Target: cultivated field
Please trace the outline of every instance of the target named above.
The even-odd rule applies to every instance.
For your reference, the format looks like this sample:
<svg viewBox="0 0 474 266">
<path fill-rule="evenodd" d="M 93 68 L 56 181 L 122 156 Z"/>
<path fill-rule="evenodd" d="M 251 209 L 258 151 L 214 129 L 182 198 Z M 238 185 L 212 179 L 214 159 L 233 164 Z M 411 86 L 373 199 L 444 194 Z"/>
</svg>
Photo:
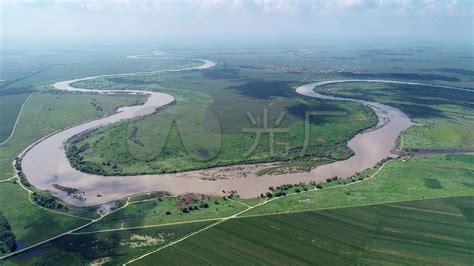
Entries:
<svg viewBox="0 0 474 266">
<path fill-rule="evenodd" d="M 5 141 L 10 135 L 12 131 L 17 120 L 18 115 L 22 105 L 26 100 L 30 94 L 17 94 L 15 95 L 8 95 L 0 96 L 0 122 L 1 120 L 0 129 L 0 143 Z"/>
<path fill-rule="evenodd" d="M 367 264 L 440 264 L 470 264 L 474 258 L 472 251 L 474 244 L 471 239 L 474 235 L 474 197 L 469 197 L 452 198 L 417 201 L 319 211 L 313 211 L 296 213 L 234 219 L 216 226 L 200 234 L 193 236 L 182 242 L 137 261 L 134 265 L 146 265 L 157 261 L 167 264 L 180 264 L 209 265 L 230 264 L 234 265 L 249 264 L 352 264 L 356 263 Z"/>
</svg>

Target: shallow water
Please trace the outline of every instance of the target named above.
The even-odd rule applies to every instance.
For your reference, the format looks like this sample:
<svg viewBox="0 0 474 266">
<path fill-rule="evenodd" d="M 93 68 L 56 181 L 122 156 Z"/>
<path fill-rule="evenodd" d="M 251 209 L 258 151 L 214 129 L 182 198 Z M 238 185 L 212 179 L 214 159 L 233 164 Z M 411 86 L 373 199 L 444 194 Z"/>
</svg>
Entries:
<svg viewBox="0 0 474 266">
<path fill-rule="evenodd" d="M 355 173 L 374 166 L 383 159 L 390 156 L 395 156 L 391 152 L 395 146 L 395 141 L 401 132 L 411 126 L 410 119 L 403 112 L 396 108 L 378 103 L 360 100 L 335 97 L 318 94 L 313 91 L 314 87 L 341 82 L 354 82 L 354 80 L 340 80 L 312 83 L 298 87 L 295 91 L 305 96 L 333 100 L 354 101 L 371 107 L 376 113 L 379 119 L 379 123 L 374 129 L 362 132 L 358 134 L 348 142 L 348 146 L 353 150 L 355 155 L 346 160 L 320 166 L 307 173 L 294 173 L 290 174 L 258 176 L 251 174 L 246 177 L 238 177 L 214 180 L 205 180 L 202 173 L 209 170 L 192 171 L 173 174 L 130 176 L 100 176 L 81 172 L 71 167 L 65 155 L 63 144 L 69 138 L 88 129 L 113 123 L 121 120 L 152 113 L 157 107 L 165 105 L 173 101 L 174 97 L 163 93 L 136 91 L 124 91 L 130 93 L 144 93 L 149 95 L 148 99 L 144 105 L 120 108 L 118 113 L 113 115 L 73 127 L 47 137 L 40 141 L 24 152 L 22 163 L 23 170 L 30 183 L 39 189 L 52 191 L 57 197 L 69 203 L 80 206 L 97 205 L 135 194 L 154 191 L 167 191 L 173 194 L 179 194 L 189 192 L 219 194 L 223 191 L 236 190 L 241 197 L 254 197 L 267 190 L 269 186 L 275 186 L 283 184 L 316 181 L 322 181 L 335 175 L 342 178 L 351 176 Z M 97 90 L 72 88 L 70 84 L 77 81 L 92 79 L 101 76 L 59 82 L 52 85 L 59 90 L 105 93 L 113 93 L 118 92 L 113 90 Z M 80 189 L 82 199 L 69 196 L 64 192 L 54 188 L 53 184 Z M 181 71 L 193 69 L 204 69 L 214 66 L 213 61 L 201 60 L 204 64 L 198 67 L 171 71 Z M 365 82 L 379 82 L 413 84 L 409 82 L 371 80 Z M 148 73 L 119 74 L 122 75 L 140 75 Z M 416 85 L 430 85 L 417 83 Z M 250 167 L 255 165 L 244 165 Z"/>
</svg>

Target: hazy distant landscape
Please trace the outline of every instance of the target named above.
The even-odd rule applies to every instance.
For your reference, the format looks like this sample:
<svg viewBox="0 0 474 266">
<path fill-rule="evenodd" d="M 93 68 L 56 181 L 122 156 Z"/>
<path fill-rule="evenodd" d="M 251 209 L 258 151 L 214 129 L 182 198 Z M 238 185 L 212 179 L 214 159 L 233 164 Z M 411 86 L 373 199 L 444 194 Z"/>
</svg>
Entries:
<svg viewBox="0 0 474 266">
<path fill-rule="evenodd" d="M 144 265 L 159 264 L 182 265 L 261 264 L 308 265 L 320 264 L 471 265 L 474 261 L 474 90 L 474 58 L 472 46 L 472 3 L 465 1 L 416 1 L 408 3 L 368 1 L 261 1 L 185 2 L 147 1 L 139 2 L 87 1 L 28 3 L 2 2 L 2 28 L 0 76 L 0 265 Z M 342 17 L 353 18 L 370 15 L 374 21 L 361 20 L 351 25 Z M 38 25 L 24 19 L 33 12 L 38 15 Z M 52 29 L 46 33 L 35 31 L 39 24 Z M 115 26 L 96 15 L 118 22 Z M 236 31 L 226 37 L 222 34 L 228 29 Z M 369 35 L 357 29 L 365 25 Z M 383 31 L 373 23 L 386 25 Z M 67 17 L 81 18 L 72 23 Z"/>
</svg>

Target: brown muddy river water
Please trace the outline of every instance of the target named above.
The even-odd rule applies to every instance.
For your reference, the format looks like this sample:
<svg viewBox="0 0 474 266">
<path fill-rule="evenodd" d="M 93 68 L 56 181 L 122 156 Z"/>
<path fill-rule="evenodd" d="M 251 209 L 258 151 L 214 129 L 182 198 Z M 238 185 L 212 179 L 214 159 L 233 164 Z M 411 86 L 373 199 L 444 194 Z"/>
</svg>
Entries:
<svg viewBox="0 0 474 266">
<path fill-rule="evenodd" d="M 116 114 L 78 125 L 50 135 L 35 143 L 22 153 L 22 168 L 29 182 L 36 187 L 42 190 L 48 190 L 61 199 L 76 206 L 86 206 L 102 204 L 135 194 L 156 191 L 167 191 L 173 194 L 180 194 L 188 192 L 219 194 L 223 191 L 236 190 L 241 197 L 254 197 L 267 190 L 269 186 L 275 186 L 283 184 L 316 181 L 322 181 L 330 177 L 337 176 L 343 178 L 351 176 L 355 173 L 374 166 L 386 157 L 395 156 L 391 152 L 395 146 L 395 142 L 400 133 L 411 126 L 410 119 L 403 112 L 396 108 L 378 103 L 353 99 L 333 97 L 316 93 L 312 90 L 318 86 L 335 83 L 346 82 L 380 82 L 430 86 L 432 85 L 408 82 L 377 80 L 341 80 L 318 82 L 304 85 L 297 88 L 296 92 L 305 96 L 331 100 L 354 101 L 370 107 L 375 111 L 379 119 L 378 125 L 371 130 L 360 133 L 348 142 L 348 146 L 353 150 L 355 155 L 346 160 L 327 164 L 317 167 L 310 172 L 259 176 L 255 175 L 256 170 L 269 165 L 256 164 L 227 167 L 171 174 L 127 176 L 102 176 L 80 172 L 72 167 L 66 157 L 64 149 L 65 141 L 77 134 L 93 128 L 102 126 L 139 116 L 153 113 L 157 107 L 165 105 L 173 101 L 174 97 L 163 93 L 143 91 L 131 91 L 99 90 L 74 88 L 69 85 L 74 82 L 115 75 L 104 75 L 59 82 L 52 85 L 57 89 L 77 92 L 114 93 L 118 92 L 139 93 L 149 95 L 145 104 L 139 106 L 121 107 Z M 210 173 L 226 172 L 231 174 L 236 167 L 250 171 L 245 176 L 228 174 L 224 179 L 209 180 Z M 68 196 L 66 192 L 56 189 L 53 184 L 78 189 L 81 198 Z M 211 68 L 216 63 L 206 60 L 197 60 L 203 62 L 201 66 L 170 71 L 181 71 Z M 140 73 L 118 74 L 123 76 L 152 74 L 166 71 Z"/>
</svg>

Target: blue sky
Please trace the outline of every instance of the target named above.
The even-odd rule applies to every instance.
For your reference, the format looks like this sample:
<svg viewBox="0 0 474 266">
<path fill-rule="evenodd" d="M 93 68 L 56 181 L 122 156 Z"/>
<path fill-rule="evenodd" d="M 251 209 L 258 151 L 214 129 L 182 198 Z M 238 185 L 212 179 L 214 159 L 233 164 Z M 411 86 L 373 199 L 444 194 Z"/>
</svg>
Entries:
<svg viewBox="0 0 474 266">
<path fill-rule="evenodd" d="M 139 0 L 44 1 L 19 1 L 1 0 L 1 34 L 3 40 L 16 39 L 106 38 L 160 37 L 166 35 L 186 36 L 191 35 L 247 35 L 251 36 L 294 35 L 339 35 L 438 38 L 463 38 L 472 41 L 473 31 L 473 1 L 449 0 L 230 0 L 195 0 L 191 1 Z"/>
</svg>

